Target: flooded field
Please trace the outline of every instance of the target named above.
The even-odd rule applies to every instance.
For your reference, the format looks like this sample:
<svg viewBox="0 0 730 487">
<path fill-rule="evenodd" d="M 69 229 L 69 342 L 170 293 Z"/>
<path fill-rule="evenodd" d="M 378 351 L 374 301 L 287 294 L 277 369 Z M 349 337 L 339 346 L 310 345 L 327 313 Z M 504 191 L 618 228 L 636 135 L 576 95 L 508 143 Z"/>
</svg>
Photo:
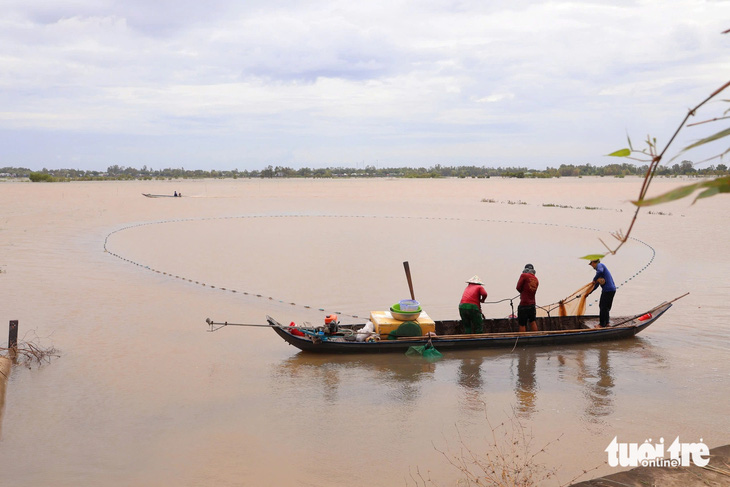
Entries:
<svg viewBox="0 0 730 487">
<path fill-rule="evenodd" d="M 464 447 L 483 452 L 492 442 L 490 423 L 523 426 L 535 450 L 552 443 L 537 459 L 558 473 L 551 483 L 568 482 L 585 469 L 597 468 L 590 476 L 612 474 L 604 450 L 612 440 L 640 442 L 661 437 L 716 446 L 730 443 L 725 398 L 730 396 L 730 375 L 724 365 L 730 345 L 730 231 L 725 223 L 728 199 L 720 195 L 691 206 L 688 199 L 642 213 L 630 241 L 618 254 L 604 259 L 619 286 L 612 314 L 633 314 L 690 292 L 637 339 L 601 344 L 450 353 L 434 364 L 400 354 L 369 357 L 316 356 L 299 353 L 266 328 L 226 328 L 210 334 L 204 319 L 263 325 L 267 314 L 283 322 L 320 323 L 327 313 L 336 312 L 349 324 L 410 296 L 402 265 L 409 260 L 416 298 L 435 319 L 455 318 L 465 280 L 478 273 L 490 296 L 483 312 L 490 317 L 507 316 L 523 264 L 533 263 L 540 281 L 538 304 L 554 303 L 590 281 L 594 272 L 580 256 L 602 252 L 610 232 L 627 228 L 641 180 L 608 178 L 525 180 L 458 180 L 227 180 L 65 183 L 41 184 L 0 182 L 0 326 L 19 319 L 20 339 L 59 348 L 61 356 L 42 368 L 14 368 L 8 387 L 0 439 L 0 470 L 14 485 L 197 486 L 332 486 L 415 485 L 419 475 L 439 485 L 455 485 L 461 474 L 441 454 Z M 655 180 L 654 193 L 676 187 L 682 180 Z M 145 198 L 142 193 L 166 194 L 181 191 L 183 198 Z M 589 299 L 588 313 L 597 314 L 597 292 Z"/>
</svg>

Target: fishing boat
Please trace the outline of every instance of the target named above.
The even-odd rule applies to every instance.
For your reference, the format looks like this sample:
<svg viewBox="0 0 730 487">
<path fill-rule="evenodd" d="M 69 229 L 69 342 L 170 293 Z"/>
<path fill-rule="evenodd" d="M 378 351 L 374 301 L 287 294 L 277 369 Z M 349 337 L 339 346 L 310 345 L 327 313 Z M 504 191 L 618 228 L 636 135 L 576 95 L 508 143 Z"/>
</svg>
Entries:
<svg viewBox="0 0 730 487">
<path fill-rule="evenodd" d="M 169 197 L 171 198 L 180 197 L 183 195 L 172 195 L 160 194 L 156 194 L 142 193 L 143 196 L 150 198 L 158 198 Z"/>
<path fill-rule="evenodd" d="M 632 338 L 655 322 L 678 300 L 688 295 L 688 293 L 637 314 L 611 318 L 607 326 L 600 326 L 599 315 L 583 315 L 585 301 L 595 285 L 591 281 L 570 296 L 552 305 L 539 307 L 545 315 L 536 317 L 537 331 L 520 332 L 514 311 L 508 318 L 483 319 L 484 333 L 466 334 L 461 320 L 447 320 L 433 321 L 421 308 L 419 302 L 415 300 L 408 261 L 404 263 L 404 267 L 412 300 L 403 300 L 391 307 L 389 311 L 372 311 L 368 323 L 352 324 L 340 324 L 336 315 L 328 315 L 325 319 L 323 326 L 298 326 L 292 322 L 287 326 L 267 315 L 267 324 L 219 323 L 206 319 L 211 332 L 229 325 L 269 327 L 289 344 L 305 352 L 322 353 L 355 354 L 396 352 L 417 353 L 438 349 L 442 352 L 457 350 L 497 348 L 511 348 L 527 346 L 554 346 L 595 342 L 603 342 Z M 567 306 L 571 302 L 574 312 L 570 313 Z"/>
<path fill-rule="evenodd" d="M 485 333 L 464 335 L 462 321 L 456 320 L 433 321 L 435 331 L 422 336 L 397 337 L 391 332 L 385 335 L 376 331 L 361 333 L 367 324 L 360 324 L 314 327 L 286 326 L 267 315 L 267 326 L 288 343 L 305 352 L 354 354 L 359 353 L 369 353 L 406 352 L 410 347 L 432 346 L 443 352 L 454 350 L 489 348 L 510 348 L 526 346 L 551 346 L 592 342 L 610 341 L 631 338 L 651 325 L 672 306 L 672 302 L 665 302 L 639 314 L 612 318 L 607 327 L 599 327 L 598 315 L 537 317 L 538 331 L 517 332 L 517 318 L 485 319 L 484 324 Z"/>
</svg>

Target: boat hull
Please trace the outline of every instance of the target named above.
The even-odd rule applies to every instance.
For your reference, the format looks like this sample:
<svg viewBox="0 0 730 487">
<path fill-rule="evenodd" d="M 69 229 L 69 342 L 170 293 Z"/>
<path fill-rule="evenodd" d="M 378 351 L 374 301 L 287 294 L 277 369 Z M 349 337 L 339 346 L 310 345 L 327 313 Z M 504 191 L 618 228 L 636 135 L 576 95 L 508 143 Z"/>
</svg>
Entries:
<svg viewBox="0 0 730 487">
<path fill-rule="evenodd" d="M 432 337 L 401 338 L 396 340 L 384 340 L 369 342 L 348 341 L 330 338 L 320 341 L 307 335 L 301 336 L 292 334 L 289 327 L 281 325 L 272 318 L 268 317 L 269 323 L 277 334 L 288 343 L 305 352 L 354 354 L 406 352 L 410 346 L 424 346 L 430 341 L 436 349 L 443 353 L 454 350 L 509 348 L 529 346 L 551 346 L 620 340 L 634 337 L 653 323 L 671 307 L 671 303 L 665 303 L 644 313 L 634 316 L 617 318 L 613 321 L 616 325 L 603 328 L 585 328 L 531 332 L 505 332 L 468 335 L 439 334 L 439 324 L 450 324 L 458 322 L 437 322 L 437 335 Z M 648 314 L 652 317 L 642 319 Z"/>
</svg>

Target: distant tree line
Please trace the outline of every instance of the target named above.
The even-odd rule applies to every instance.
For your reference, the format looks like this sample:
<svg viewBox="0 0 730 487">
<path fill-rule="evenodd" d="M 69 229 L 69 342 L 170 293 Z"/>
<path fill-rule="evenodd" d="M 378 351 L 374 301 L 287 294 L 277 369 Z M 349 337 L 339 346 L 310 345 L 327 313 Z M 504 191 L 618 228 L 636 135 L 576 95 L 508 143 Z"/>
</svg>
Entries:
<svg viewBox="0 0 730 487">
<path fill-rule="evenodd" d="M 374 178 L 382 177 L 403 178 L 487 178 L 494 177 L 517 178 L 547 178 L 593 176 L 610 176 L 614 177 L 635 176 L 644 176 L 648 169 L 648 165 L 638 166 L 626 163 L 601 166 L 562 164 L 558 168 L 548 167 L 542 170 L 519 167 L 447 166 L 438 165 L 427 168 L 396 167 L 390 168 L 378 168 L 370 165 L 360 168 L 333 167 L 312 169 L 307 167 L 296 169 L 285 166 L 268 166 L 261 170 L 187 170 L 183 168 L 169 168 L 154 170 L 144 166 L 140 169 L 116 165 L 109 166 L 106 171 L 88 171 L 77 169 L 43 169 L 36 171 L 20 167 L 0 167 L 0 178 L 27 178 L 34 182 L 113 180 L 145 180 L 218 178 L 222 179 L 253 178 Z M 724 163 L 696 169 L 691 161 L 686 160 L 671 166 L 660 166 L 655 173 L 660 176 L 693 176 L 704 177 L 728 175 L 728 168 Z"/>
</svg>

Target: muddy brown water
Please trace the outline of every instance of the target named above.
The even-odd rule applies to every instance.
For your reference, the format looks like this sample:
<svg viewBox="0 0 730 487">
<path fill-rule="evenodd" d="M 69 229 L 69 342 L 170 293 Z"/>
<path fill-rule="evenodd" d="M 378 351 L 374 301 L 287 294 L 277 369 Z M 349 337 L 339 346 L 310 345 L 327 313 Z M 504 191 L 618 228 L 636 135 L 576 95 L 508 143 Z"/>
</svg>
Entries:
<svg viewBox="0 0 730 487">
<path fill-rule="evenodd" d="M 541 180 L 208 180 L 42 184 L 0 182 L 0 325 L 19 319 L 21 340 L 56 346 L 63 356 L 40 368 L 14 368 L 8 387 L 0 441 L 0 472 L 15 485 L 197 486 L 252 485 L 332 486 L 412 485 L 417 471 L 442 485 L 454 485 L 460 476 L 439 451 L 458 451 L 461 443 L 479 452 L 491 444 L 489 426 L 516 419 L 537 449 L 553 441 L 539 461 L 558 471 L 555 482 L 567 482 L 583 470 L 598 466 L 594 476 L 616 472 L 607 466 L 605 448 L 614 437 L 630 442 L 679 436 L 684 441 L 703 441 L 711 447 L 728 443 L 727 402 L 730 378 L 725 364 L 730 342 L 730 272 L 726 198 L 720 196 L 689 206 L 689 200 L 659 207 L 640 216 L 633 239 L 617 255 L 604 259 L 620 287 L 612 314 L 634 314 L 690 291 L 666 315 L 635 339 L 620 342 L 545 348 L 457 352 L 434 363 L 399 355 L 338 357 L 301 354 L 264 328 L 229 328 L 208 334 L 205 320 L 263 324 L 268 314 L 283 322 L 320 323 L 326 313 L 337 312 L 349 323 L 410 296 L 401 262 L 410 261 L 416 297 L 432 318 L 453 318 L 466 278 L 479 274 L 493 302 L 516 296 L 515 283 L 524 264 L 533 263 L 540 281 L 538 304 L 554 303 L 590 280 L 594 272 L 579 256 L 600 251 L 610 232 L 627 226 L 640 179 L 593 178 Z M 510 314 L 509 301 L 485 306 L 485 315 L 499 317 Z M 654 182 L 654 193 L 677 186 L 682 180 L 661 179 Z M 180 190 L 183 198 L 144 198 L 141 193 L 170 194 Z M 587 311 L 598 311 L 592 295 Z"/>
</svg>

